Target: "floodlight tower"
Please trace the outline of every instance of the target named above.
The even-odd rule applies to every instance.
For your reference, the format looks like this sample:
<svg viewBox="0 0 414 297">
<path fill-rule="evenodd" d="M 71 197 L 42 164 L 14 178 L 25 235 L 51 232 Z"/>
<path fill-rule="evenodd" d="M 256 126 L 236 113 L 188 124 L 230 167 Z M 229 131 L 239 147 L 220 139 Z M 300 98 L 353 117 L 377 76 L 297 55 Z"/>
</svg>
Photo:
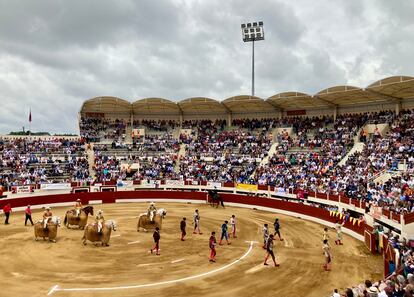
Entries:
<svg viewBox="0 0 414 297">
<path fill-rule="evenodd" d="M 254 96 L 254 45 L 255 41 L 265 40 L 264 39 L 264 35 L 263 22 L 262 21 L 258 22 L 257 22 L 241 24 L 242 33 L 243 41 L 246 42 L 252 42 L 252 96 Z"/>
</svg>

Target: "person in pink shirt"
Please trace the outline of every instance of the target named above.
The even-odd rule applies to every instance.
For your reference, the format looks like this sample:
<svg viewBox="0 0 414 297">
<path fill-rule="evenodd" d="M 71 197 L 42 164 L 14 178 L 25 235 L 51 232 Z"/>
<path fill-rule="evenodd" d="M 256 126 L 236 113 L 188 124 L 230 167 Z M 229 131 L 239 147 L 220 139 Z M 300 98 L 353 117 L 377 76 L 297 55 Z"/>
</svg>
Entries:
<svg viewBox="0 0 414 297">
<path fill-rule="evenodd" d="M 28 205 L 27 206 L 25 210 L 25 227 L 27 224 L 28 219 L 33 227 L 33 224 L 34 226 L 32 219 L 31 214 L 32 216 L 32 212 L 30 207 L 32 206 Z"/>
</svg>

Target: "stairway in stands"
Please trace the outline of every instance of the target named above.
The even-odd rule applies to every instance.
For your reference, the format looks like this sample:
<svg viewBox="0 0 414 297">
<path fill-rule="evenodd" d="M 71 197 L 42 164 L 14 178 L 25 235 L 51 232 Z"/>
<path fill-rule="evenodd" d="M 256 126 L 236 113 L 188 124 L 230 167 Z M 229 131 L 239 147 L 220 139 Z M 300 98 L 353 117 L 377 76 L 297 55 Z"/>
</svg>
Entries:
<svg viewBox="0 0 414 297">
<path fill-rule="evenodd" d="M 126 128 L 125 142 L 128 143 L 132 143 L 132 133 L 133 127 L 131 125 L 127 125 Z"/>
<path fill-rule="evenodd" d="M 182 144 L 184 143 L 180 144 L 180 148 L 178 154 L 178 158 L 176 164 L 174 168 L 175 172 L 179 172 L 180 168 L 180 161 L 181 157 L 185 155 L 186 154 L 186 150 L 187 144 Z"/>
<path fill-rule="evenodd" d="M 365 145 L 363 142 L 361 142 L 357 141 L 359 142 L 354 142 L 354 144 L 352 148 L 341 160 L 338 164 L 338 166 L 342 166 L 346 163 L 350 156 L 357 152 L 361 152 L 364 149 Z"/>
<path fill-rule="evenodd" d="M 268 164 L 269 163 L 269 159 L 276 153 L 276 151 L 278 144 L 276 141 L 274 144 L 273 142 L 268 152 L 267 156 L 262 159 L 260 163 L 257 167 L 258 168 L 259 168 Z M 256 172 L 256 170 L 254 170 L 252 174 L 251 173 L 250 178 L 253 178 L 255 176 Z"/>
<path fill-rule="evenodd" d="M 272 144 L 268 152 L 267 156 L 263 158 L 259 165 L 260 166 L 264 166 L 268 164 L 269 163 L 269 159 L 276 153 L 276 151 L 278 144 L 277 142 L 276 142 Z"/>
<path fill-rule="evenodd" d="M 89 166 L 89 172 L 90 176 L 95 177 L 96 173 L 94 169 L 95 160 L 95 156 L 93 148 L 93 144 L 91 143 L 92 144 L 85 146 L 87 147 L 86 152 L 88 162 Z"/>
</svg>

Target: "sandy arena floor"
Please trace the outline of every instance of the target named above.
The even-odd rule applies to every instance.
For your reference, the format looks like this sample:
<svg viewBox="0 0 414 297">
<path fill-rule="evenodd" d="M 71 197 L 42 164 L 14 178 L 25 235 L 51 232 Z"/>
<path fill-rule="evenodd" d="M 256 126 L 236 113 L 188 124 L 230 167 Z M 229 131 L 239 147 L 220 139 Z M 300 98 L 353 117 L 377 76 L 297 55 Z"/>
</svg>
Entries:
<svg viewBox="0 0 414 297">
<path fill-rule="evenodd" d="M 116 219 L 119 231 L 113 232 L 109 247 L 95 246 L 88 242 L 87 247 L 81 244 L 82 230 L 69 230 L 63 226 L 59 228 L 57 243 L 35 241 L 32 226 L 24 226 L 24 216 L 22 212 L 11 214 L 11 225 L 5 226 L 1 216 L 0 233 L 0 296 L 46 296 L 56 284 L 60 289 L 83 288 L 94 288 L 99 290 L 71 291 L 54 291 L 51 296 L 169 296 L 241 296 L 328 297 L 334 288 L 344 288 L 361 282 L 367 279 L 379 279 L 382 274 L 382 258 L 372 256 L 362 243 L 348 236 L 344 236 L 344 246 L 336 246 L 333 242 L 335 235 L 334 230 L 330 231 L 331 244 L 333 248 L 333 265 L 331 273 L 322 270 L 323 260 L 321 238 L 323 226 L 297 218 L 260 211 L 238 208 L 214 209 L 206 205 L 162 203 L 155 204 L 159 208 L 164 207 L 168 212 L 161 231 L 161 256 L 150 255 L 149 250 L 153 246 L 152 232 L 136 232 L 137 215 L 145 211 L 148 204 L 138 203 L 96 205 L 95 210 L 102 208 L 106 219 Z M 233 240 L 231 245 L 217 246 L 217 263 L 209 263 L 208 237 L 213 229 L 219 237 L 221 223 L 233 214 L 238 218 L 238 238 Z M 261 248 L 263 224 L 267 222 L 272 232 L 275 216 L 281 220 L 283 242 L 275 241 L 276 258 L 281 267 L 263 266 L 265 251 Z M 193 235 L 191 221 L 195 207 L 200 209 L 202 235 Z M 179 222 L 183 216 L 187 217 L 187 241 L 179 241 Z M 53 208 L 53 213 L 62 217 L 68 208 Z M 155 285 L 161 282 L 172 281 L 187 277 L 191 278 L 181 281 Z M 137 286 L 146 284 L 150 285 L 126 289 L 116 288 L 121 286 Z M 34 211 L 33 219 L 41 218 L 41 211 Z M 249 253 L 250 245 L 247 241 L 257 241 Z M 101 291 L 100 288 L 115 288 L 108 291 Z"/>
</svg>

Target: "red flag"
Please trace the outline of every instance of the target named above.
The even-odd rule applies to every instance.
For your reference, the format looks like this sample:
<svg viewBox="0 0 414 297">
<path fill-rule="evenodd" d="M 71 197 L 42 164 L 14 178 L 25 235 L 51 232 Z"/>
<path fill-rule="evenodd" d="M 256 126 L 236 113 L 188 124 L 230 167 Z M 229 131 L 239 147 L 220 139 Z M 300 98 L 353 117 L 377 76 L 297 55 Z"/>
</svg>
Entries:
<svg viewBox="0 0 414 297">
<path fill-rule="evenodd" d="M 29 122 L 33 121 L 32 120 L 32 117 L 31 110 L 30 108 L 29 118 Z"/>
</svg>

